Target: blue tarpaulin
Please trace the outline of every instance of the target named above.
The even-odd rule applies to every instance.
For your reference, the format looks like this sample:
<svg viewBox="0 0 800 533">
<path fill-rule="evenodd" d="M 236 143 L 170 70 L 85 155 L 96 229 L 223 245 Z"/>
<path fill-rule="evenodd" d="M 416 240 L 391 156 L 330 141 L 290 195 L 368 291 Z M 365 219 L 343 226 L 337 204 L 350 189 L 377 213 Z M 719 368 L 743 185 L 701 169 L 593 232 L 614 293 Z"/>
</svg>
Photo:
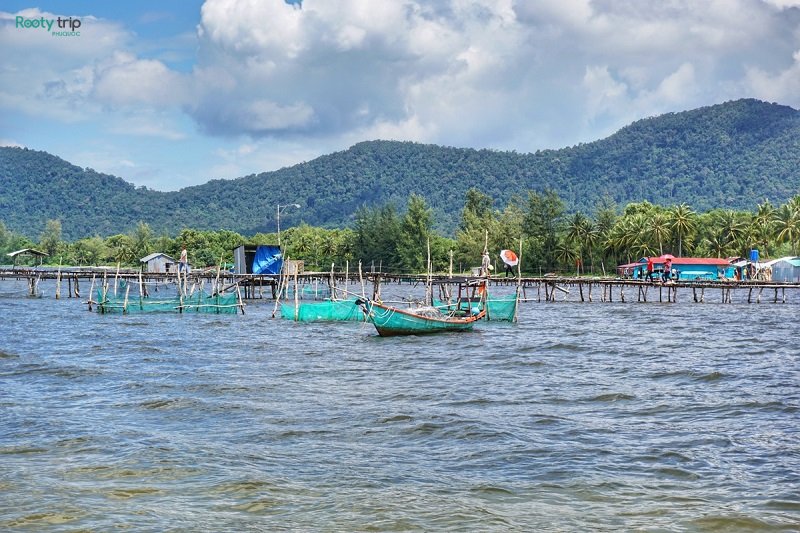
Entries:
<svg viewBox="0 0 800 533">
<path fill-rule="evenodd" d="M 262 245 L 257 247 L 253 261 L 252 270 L 252 274 L 276 274 L 280 273 L 282 267 L 283 261 L 281 250 L 278 246 L 266 245 Z"/>
</svg>

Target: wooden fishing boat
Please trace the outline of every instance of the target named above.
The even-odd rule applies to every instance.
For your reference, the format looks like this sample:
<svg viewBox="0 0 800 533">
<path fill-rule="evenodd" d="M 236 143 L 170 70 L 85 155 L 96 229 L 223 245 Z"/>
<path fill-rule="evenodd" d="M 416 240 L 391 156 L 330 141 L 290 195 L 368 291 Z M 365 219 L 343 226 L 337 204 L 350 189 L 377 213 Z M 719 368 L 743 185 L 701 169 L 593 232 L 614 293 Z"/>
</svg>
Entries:
<svg viewBox="0 0 800 533">
<path fill-rule="evenodd" d="M 486 311 L 484 303 L 485 287 L 485 281 L 482 280 L 459 286 L 459 293 L 458 304 L 446 312 L 432 306 L 428 306 L 406 309 L 384 304 L 374 300 L 360 298 L 356 300 L 356 305 L 361 306 L 367 321 L 374 325 L 380 336 L 415 335 L 454 331 L 468 331 L 472 329 L 474 324 L 485 317 Z M 471 290 L 471 294 L 466 294 Z"/>
</svg>

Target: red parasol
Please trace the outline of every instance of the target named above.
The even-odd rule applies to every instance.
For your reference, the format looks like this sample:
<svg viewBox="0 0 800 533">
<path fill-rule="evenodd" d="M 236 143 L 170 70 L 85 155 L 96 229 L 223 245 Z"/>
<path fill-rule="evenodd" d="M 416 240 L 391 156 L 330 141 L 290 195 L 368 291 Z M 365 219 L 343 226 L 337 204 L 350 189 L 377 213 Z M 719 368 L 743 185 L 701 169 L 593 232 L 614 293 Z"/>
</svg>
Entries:
<svg viewBox="0 0 800 533">
<path fill-rule="evenodd" d="M 501 250 L 500 256 L 504 263 L 512 267 L 517 265 L 519 260 L 517 255 L 514 251 L 510 250 Z"/>
</svg>

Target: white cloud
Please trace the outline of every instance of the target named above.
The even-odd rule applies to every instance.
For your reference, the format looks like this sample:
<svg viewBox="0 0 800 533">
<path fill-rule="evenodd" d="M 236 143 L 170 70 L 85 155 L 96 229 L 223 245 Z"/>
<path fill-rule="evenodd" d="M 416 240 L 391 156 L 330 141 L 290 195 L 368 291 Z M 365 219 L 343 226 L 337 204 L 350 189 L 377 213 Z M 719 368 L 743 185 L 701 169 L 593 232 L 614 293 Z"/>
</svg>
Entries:
<svg viewBox="0 0 800 533">
<path fill-rule="evenodd" d="M 282 0 L 205 0 L 194 35 L 181 34 L 181 51 L 197 50 L 179 73 L 153 43 L 140 42 L 121 24 L 84 15 L 81 38 L 63 40 L 12 28 L 13 13 L 0 13 L 0 46 L 7 54 L 0 69 L 0 110 L 95 128 L 115 135 L 182 142 L 188 139 L 226 146 L 209 166 L 231 178 L 230 172 L 247 173 L 295 163 L 366 139 L 383 138 L 524 151 L 565 146 L 602 137 L 637 118 L 750 96 L 797 106 L 800 81 L 800 3 L 787 0 L 632 1 L 598 0 L 342 0 L 307 0 L 293 6 Z M 28 16 L 51 16 L 38 10 L 27 10 Z M 3 132 L 3 136 L 21 138 L 15 131 Z"/>
<path fill-rule="evenodd" d="M 138 59 L 130 53 L 116 52 L 109 60 L 98 65 L 94 72 L 93 96 L 101 103 L 113 106 L 121 106 L 145 104 L 151 107 L 167 107 L 188 103 L 190 96 L 189 86 L 183 75 L 171 70 L 160 61 Z"/>
<path fill-rule="evenodd" d="M 747 89 L 756 97 L 766 101 L 782 103 L 800 107 L 800 53 L 799 49 L 793 56 L 794 62 L 784 70 L 774 73 L 769 73 L 757 67 L 751 67 L 747 69 L 747 74 L 744 83 Z"/>
<path fill-rule="evenodd" d="M 0 138 L 0 146 L 5 147 L 9 147 L 24 148 L 24 145 L 16 141 L 9 139 L 4 139 Z"/>
</svg>

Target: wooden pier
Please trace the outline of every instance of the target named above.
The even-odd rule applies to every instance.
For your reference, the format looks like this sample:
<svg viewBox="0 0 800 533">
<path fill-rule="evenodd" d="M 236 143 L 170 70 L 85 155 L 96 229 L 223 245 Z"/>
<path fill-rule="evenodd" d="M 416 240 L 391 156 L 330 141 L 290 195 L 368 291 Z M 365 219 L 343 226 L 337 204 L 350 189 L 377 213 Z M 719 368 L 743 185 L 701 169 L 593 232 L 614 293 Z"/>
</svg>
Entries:
<svg viewBox="0 0 800 533">
<path fill-rule="evenodd" d="M 738 302 L 757 303 L 783 303 L 800 301 L 800 283 L 786 283 L 763 281 L 715 281 L 705 280 L 660 282 L 604 277 L 582 277 L 548 276 L 515 278 L 499 275 L 489 278 L 490 287 L 521 286 L 521 300 L 525 302 L 652 302 L 671 303 L 682 301 L 701 303 L 733 303 L 734 299 Z M 65 288 L 67 297 L 81 297 L 81 287 L 94 281 L 118 279 L 148 285 L 168 284 L 177 282 L 176 273 L 145 273 L 135 269 L 118 269 L 110 267 L 37 268 L 0 268 L 0 280 L 27 280 L 29 295 L 36 295 L 40 281 L 56 281 L 55 298 L 62 298 L 61 289 Z M 228 288 L 239 287 L 245 300 L 275 299 L 281 286 L 281 276 L 272 274 L 239 274 L 213 269 L 191 271 L 187 276 L 188 283 L 206 283 Z M 322 288 L 319 294 L 330 294 L 330 287 L 359 281 L 358 273 L 332 272 L 306 272 L 296 276 L 298 285 Z M 424 275 L 416 275 L 368 272 L 362 275 L 364 282 L 372 285 L 389 284 L 423 286 L 429 279 Z M 433 275 L 432 281 L 439 284 L 458 279 L 443 275 Z M 291 276 L 293 285 L 295 276 Z"/>
</svg>

